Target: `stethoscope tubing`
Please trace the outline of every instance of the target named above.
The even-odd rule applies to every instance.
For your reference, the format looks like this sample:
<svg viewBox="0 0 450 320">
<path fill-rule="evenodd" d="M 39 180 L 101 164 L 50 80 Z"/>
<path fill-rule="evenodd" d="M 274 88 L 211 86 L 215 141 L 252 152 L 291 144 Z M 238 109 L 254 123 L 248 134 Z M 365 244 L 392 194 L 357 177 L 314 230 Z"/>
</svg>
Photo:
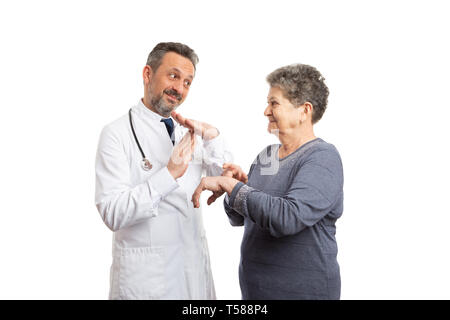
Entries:
<svg viewBox="0 0 450 320">
<path fill-rule="evenodd" d="M 131 112 L 132 109 L 130 108 L 129 112 L 129 116 L 130 126 L 136 143 L 142 156 L 143 160 L 147 158 L 146 157 L 144 153 L 136 135 L 132 121 L 132 117 Z"/>
<path fill-rule="evenodd" d="M 130 126 L 136 143 L 142 156 L 142 161 L 141 163 L 143 170 L 147 171 L 151 170 L 153 166 L 152 165 L 145 155 L 140 144 L 134 129 L 131 112 L 132 109 L 130 109 L 129 112 L 129 116 Z"/>
</svg>

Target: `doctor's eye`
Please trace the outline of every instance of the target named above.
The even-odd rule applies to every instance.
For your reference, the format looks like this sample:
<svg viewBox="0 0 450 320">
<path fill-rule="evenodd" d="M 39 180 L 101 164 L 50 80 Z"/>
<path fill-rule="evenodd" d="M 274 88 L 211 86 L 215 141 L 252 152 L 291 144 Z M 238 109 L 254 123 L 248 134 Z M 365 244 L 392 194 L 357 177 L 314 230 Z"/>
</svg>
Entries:
<svg viewBox="0 0 450 320">
<path fill-rule="evenodd" d="M 187 88 L 188 87 L 191 85 L 191 81 L 187 80 L 185 80 L 184 84 Z"/>
<path fill-rule="evenodd" d="M 174 79 L 177 77 L 175 73 L 170 73 L 169 76 L 169 78 Z"/>
</svg>

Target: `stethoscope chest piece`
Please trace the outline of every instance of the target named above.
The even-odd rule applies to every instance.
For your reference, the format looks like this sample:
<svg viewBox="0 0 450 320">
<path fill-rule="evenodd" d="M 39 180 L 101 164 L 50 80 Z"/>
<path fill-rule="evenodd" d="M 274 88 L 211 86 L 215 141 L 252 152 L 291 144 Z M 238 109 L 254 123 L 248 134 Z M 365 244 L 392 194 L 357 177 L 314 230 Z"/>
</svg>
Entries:
<svg viewBox="0 0 450 320">
<path fill-rule="evenodd" d="M 148 159 L 144 158 L 141 163 L 142 164 L 142 168 L 146 171 L 148 171 L 152 169 L 152 165 Z"/>
<path fill-rule="evenodd" d="M 141 165 L 143 169 L 143 170 L 148 171 L 152 169 L 152 165 L 145 155 L 138 140 L 134 129 L 131 112 L 132 109 L 130 109 L 129 112 L 129 120 L 131 129 L 136 143 L 142 156 L 142 160 Z"/>
</svg>

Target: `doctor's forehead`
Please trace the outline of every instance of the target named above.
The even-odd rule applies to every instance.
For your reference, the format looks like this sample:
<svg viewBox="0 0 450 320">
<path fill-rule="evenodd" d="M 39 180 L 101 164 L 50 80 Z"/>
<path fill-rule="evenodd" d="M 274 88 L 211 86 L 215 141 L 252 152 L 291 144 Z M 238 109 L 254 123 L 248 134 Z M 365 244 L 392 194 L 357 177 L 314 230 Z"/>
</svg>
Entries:
<svg viewBox="0 0 450 320">
<path fill-rule="evenodd" d="M 192 79 L 195 74 L 195 69 L 192 63 L 189 59 L 178 54 L 174 52 L 169 52 L 164 55 L 160 68 L 162 67 L 166 71 L 170 70 L 182 73 L 184 77 L 188 77 Z"/>
</svg>

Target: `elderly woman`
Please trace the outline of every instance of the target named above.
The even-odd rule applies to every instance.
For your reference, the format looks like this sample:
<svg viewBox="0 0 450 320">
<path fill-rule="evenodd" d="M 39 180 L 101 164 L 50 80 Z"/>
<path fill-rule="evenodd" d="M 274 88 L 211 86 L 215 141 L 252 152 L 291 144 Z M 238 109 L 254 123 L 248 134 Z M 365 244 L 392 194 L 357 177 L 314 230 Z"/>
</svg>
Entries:
<svg viewBox="0 0 450 320">
<path fill-rule="evenodd" d="M 225 191 L 225 210 L 233 226 L 246 226 L 242 242 L 239 275 L 243 299 L 340 299 L 340 272 L 337 260 L 336 221 L 343 213 L 343 171 L 340 155 L 334 146 L 315 136 L 313 127 L 321 118 L 327 106 L 328 89 L 321 75 L 314 67 L 298 64 L 280 68 L 268 75 L 267 80 L 270 85 L 268 104 L 264 112 L 269 121 L 268 131 L 277 135 L 282 144 L 269 146 L 261 152 L 251 166 L 248 176 L 236 165 L 226 163 L 223 177 L 204 177 L 193 196 L 194 205 L 198 207 L 200 194 L 204 189 L 215 192 L 208 200 L 208 205 Z"/>
</svg>

